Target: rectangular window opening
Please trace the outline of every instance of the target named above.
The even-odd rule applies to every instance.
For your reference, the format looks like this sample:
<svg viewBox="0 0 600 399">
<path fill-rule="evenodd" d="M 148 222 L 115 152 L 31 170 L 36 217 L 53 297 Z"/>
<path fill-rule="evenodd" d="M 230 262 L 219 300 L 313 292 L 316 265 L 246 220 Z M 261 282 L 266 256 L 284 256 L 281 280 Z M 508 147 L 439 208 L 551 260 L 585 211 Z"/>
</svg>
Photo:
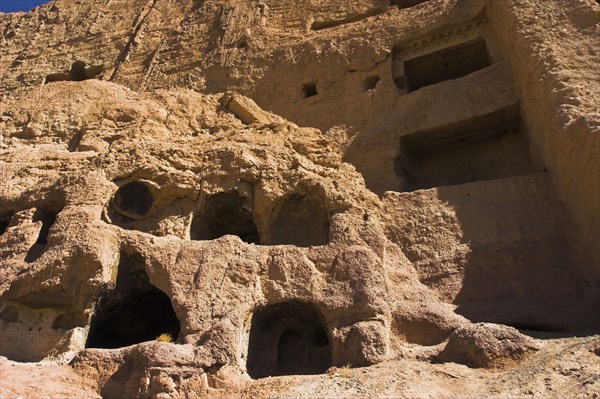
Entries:
<svg viewBox="0 0 600 399">
<path fill-rule="evenodd" d="M 485 41 L 482 37 L 474 41 L 434 52 L 415 58 L 404 61 L 404 78 L 399 87 L 408 93 L 430 85 L 436 84 L 441 82 L 460 78 L 487 67 L 491 65 L 490 59 Z"/>
<path fill-rule="evenodd" d="M 526 138 L 520 126 L 520 119 L 517 112 L 506 110 L 500 111 L 441 128 L 412 134 L 402 137 L 400 141 L 400 151 L 395 163 L 396 173 L 403 183 L 404 191 L 412 191 L 442 186 L 458 185 L 471 182 L 511 177 L 536 172 L 530 157 Z"/>
</svg>

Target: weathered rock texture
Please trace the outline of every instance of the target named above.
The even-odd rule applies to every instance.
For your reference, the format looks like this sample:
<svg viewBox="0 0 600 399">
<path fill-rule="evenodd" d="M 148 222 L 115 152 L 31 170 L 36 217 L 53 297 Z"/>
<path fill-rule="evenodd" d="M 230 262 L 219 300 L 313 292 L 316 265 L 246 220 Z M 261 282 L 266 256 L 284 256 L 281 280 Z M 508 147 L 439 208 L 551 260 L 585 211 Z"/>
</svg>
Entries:
<svg viewBox="0 0 600 399">
<path fill-rule="evenodd" d="M 28 13 L 0 15 L 1 46 L 0 272 L 1 396 L 53 397 L 78 396 L 176 398 L 216 396 L 291 397 L 409 396 L 414 397 L 599 395 L 600 266 L 600 72 L 600 5 L 595 0 L 443 0 L 297 1 L 55 0 Z M 39 362 L 40 377 L 54 379 L 46 388 L 23 376 L 32 372 L 26 362 Z"/>
</svg>

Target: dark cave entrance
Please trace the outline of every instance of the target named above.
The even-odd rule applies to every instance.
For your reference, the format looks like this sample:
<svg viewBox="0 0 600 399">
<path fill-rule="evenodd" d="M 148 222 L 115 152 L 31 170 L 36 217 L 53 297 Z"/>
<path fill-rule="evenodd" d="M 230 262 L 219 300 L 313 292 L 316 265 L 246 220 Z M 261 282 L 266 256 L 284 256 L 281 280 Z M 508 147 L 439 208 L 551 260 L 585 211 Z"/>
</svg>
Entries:
<svg viewBox="0 0 600 399">
<path fill-rule="evenodd" d="M 302 89 L 301 94 L 302 92 L 302 98 L 307 98 L 315 96 L 318 94 L 317 87 L 317 82 L 308 82 L 310 83 L 306 83 L 302 84 Z"/>
<path fill-rule="evenodd" d="M 83 81 L 87 79 L 88 79 L 88 77 L 85 70 L 86 64 L 85 62 L 81 61 L 77 61 L 72 64 L 69 74 L 69 76 L 71 81 Z"/>
<path fill-rule="evenodd" d="M 180 323 L 174 311 L 170 300 L 168 296 L 150 283 L 144 268 L 144 259 L 138 254 L 121 254 L 121 259 L 119 263 L 116 287 L 100 300 L 95 314 L 92 320 L 86 347 L 112 349 L 154 340 L 162 334 L 170 334 L 174 341 L 180 333 Z"/>
<path fill-rule="evenodd" d="M 148 214 L 153 205 L 154 199 L 149 189 L 144 183 L 135 181 L 136 182 L 130 182 L 120 187 L 115 194 L 113 202 L 113 206 L 117 211 L 125 216 L 136 219 L 142 218 Z"/>
<path fill-rule="evenodd" d="M 47 75 L 45 79 L 45 84 L 54 82 L 63 81 L 82 81 L 99 77 L 104 71 L 104 67 L 101 65 L 86 67 L 86 62 L 77 60 L 73 63 L 70 68 L 68 72 L 56 73 Z"/>
<path fill-rule="evenodd" d="M 298 301 L 289 301 L 264 308 L 256 311 L 252 318 L 248 350 L 247 369 L 249 375 L 255 379 L 271 376 L 292 375 L 308 375 L 324 373 L 331 365 L 331 347 L 323 318 L 319 311 L 314 305 Z"/>
<path fill-rule="evenodd" d="M 285 199 L 277 215 L 272 228 L 270 244 L 275 245 L 295 245 L 301 247 L 306 247 L 322 245 L 327 245 L 329 242 L 329 234 L 330 226 L 329 215 L 320 202 L 312 197 L 299 194 L 292 194 Z"/>
<path fill-rule="evenodd" d="M 258 244 L 260 243 L 260 238 L 252 216 L 252 210 L 245 206 L 245 199 L 236 191 L 215 194 L 207 198 L 203 210 L 194 216 L 191 227 L 190 234 L 192 240 L 209 240 L 216 239 L 225 235 L 237 235 L 243 242 Z"/>
<path fill-rule="evenodd" d="M 12 211 L 1 216 L 0 217 L 0 236 L 4 234 L 8 228 L 13 215 Z"/>
</svg>

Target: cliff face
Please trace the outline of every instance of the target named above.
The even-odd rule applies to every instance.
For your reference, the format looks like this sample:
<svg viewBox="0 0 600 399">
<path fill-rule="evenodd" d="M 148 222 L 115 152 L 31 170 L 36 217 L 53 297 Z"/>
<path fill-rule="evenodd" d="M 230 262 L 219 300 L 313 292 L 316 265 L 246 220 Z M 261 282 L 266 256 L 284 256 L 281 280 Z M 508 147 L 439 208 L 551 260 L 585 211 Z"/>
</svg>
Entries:
<svg viewBox="0 0 600 399">
<path fill-rule="evenodd" d="M 600 6 L 596 1 L 521 0 L 263 1 L 88 1 L 55 0 L 30 12 L 0 15 L 1 59 L 0 311 L 2 396 L 83 396 L 124 397 L 275 396 L 279 397 L 564 395 L 600 393 L 597 367 L 600 288 L 600 151 L 599 120 Z M 58 376 L 45 390 L 22 376 L 34 372 L 26 362 L 42 362 L 40 376 Z"/>
</svg>

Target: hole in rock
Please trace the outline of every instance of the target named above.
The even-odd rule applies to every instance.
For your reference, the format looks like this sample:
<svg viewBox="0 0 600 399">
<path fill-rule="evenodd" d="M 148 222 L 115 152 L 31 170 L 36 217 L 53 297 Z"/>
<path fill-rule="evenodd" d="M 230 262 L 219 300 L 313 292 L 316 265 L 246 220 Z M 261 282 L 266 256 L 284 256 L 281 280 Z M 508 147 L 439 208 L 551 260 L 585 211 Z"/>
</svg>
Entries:
<svg viewBox="0 0 600 399">
<path fill-rule="evenodd" d="M 76 61 L 72 64 L 68 73 L 60 73 L 50 74 L 46 76 L 45 83 L 48 83 L 60 81 L 82 81 L 95 78 L 102 74 L 104 67 L 100 65 L 98 66 L 93 66 L 86 68 L 86 63 L 82 61 Z"/>
<path fill-rule="evenodd" d="M 536 170 L 530 159 L 527 142 L 524 133 L 520 130 L 518 111 L 513 109 L 507 109 L 448 126 L 405 136 L 400 139 L 400 154 L 396 160 L 395 166 L 396 174 L 402 179 L 405 192 L 442 186 L 463 184 L 469 182 L 502 178 L 532 173 Z"/>
<path fill-rule="evenodd" d="M 330 226 L 329 215 L 321 203 L 311 197 L 298 194 L 292 194 L 284 200 L 284 202 L 278 213 L 272 228 L 271 237 L 271 244 L 276 245 L 295 245 L 301 247 L 306 247 L 324 245 L 329 244 L 329 232 Z"/>
<path fill-rule="evenodd" d="M 253 220 L 252 214 L 252 210 L 245 206 L 245 199 L 236 191 L 232 192 L 220 193 L 211 196 L 206 200 L 203 211 L 194 216 L 190 232 L 191 239 L 196 240 L 209 240 L 216 239 L 225 235 L 237 235 L 243 242 L 256 244 L 260 243 L 260 238 Z"/>
<path fill-rule="evenodd" d="M 390 6 L 397 6 L 402 9 L 405 8 L 409 8 L 426 2 L 430 0 L 390 0 Z"/>
<path fill-rule="evenodd" d="M 118 268 L 116 287 L 110 291 L 99 301 L 96 312 L 92 320 L 86 347 L 95 348 L 117 348 L 154 340 L 161 334 L 166 333 L 175 338 L 180 334 L 180 323 L 174 311 L 168 296 L 150 283 L 148 276 L 144 269 L 144 259 L 138 254 L 131 255 L 122 253 Z"/>
<path fill-rule="evenodd" d="M 25 261 L 29 263 L 35 261 L 42 255 L 48 243 L 48 238 L 51 227 L 54 225 L 57 216 L 57 212 L 45 209 L 38 209 L 35 213 L 32 219 L 33 222 L 42 222 L 38 237 L 35 243 L 29 250 L 26 256 Z"/>
<path fill-rule="evenodd" d="M 236 46 L 239 49 L 243 49 L 247 47 L 248 47 L 248 37 L 244 36 L 237 41 Z"/>
<path fill-rule="evenodd" d="M 252 317 L 248 350 L 247 369 L 249 375 L 256 379 L 270 376 L 319 374 L 325 372 L 331 365 L 331 347 L 323 318 L 320 312 L 314 305 L 298 301 L 289 301 L 259 309 Z"/>
<path fill-rule="evenodd" d="M 77 61 L 72 64 L 69 74 L 70 80 L 75 81 L 83 81 L 87 79 L 88 79 L 85 69 L 86 64 L 82 61 Z"/>
<path fill-rule="evenodd" d="M 0 236 L 4 234 L 10 224 L 10 222 L 12 218 L 12 213 L 10 214 L 1 216 L 0 219 Z"/>
<path fill-rule="evenodd" d="M 370 76 L 365 79 L 363 85 L 363 91 L 366 91 L 374 89 L 380 80 L 379 76 L 373 75 L 375 76 Z"/>
<path fill-rule="evenodd" d="M 83 137 L 83 131 L 77 131 L 69 141 L 68 145 L 67 146 L 69 152 L 73 152 L 76 151 Z"/>
<path fill-rule="evenodd" d="M 317 88 L 317 83 L 315 82 L 309 82 L 311 83 L 306 83 L 302 85 L 302 96 L 303 98 L 307 98 L 318 95 Z"/>
<path fill-rule="evenodd" d="M 484 39 L 480 38 L 477 40 L 457 46 L 441 50 L 415 58 L 404 61 L 404 78 L 396 77 L 395 81 L 399 89 L 405 92 L 411 92 L 430 85 L 453 79 L 457 79 L 484 68 L 490 66 L 491 64 L 486 44 Z"/>
<path fill-rule="evenodd" d="M 19 312 L 17 308 L 15 306 L 9 305 L 4 308 L 0 313 L 0 318 L 6 322 L 10 323 L 11 322 L 17 322 L 19 318 Z"/>
<path fill-rule="evenodd" d="M 148 214 L 153 204 L 154 199 L 149 189 L 144 183 L 138 182 L 130 182 L 120 187 L 115 194 L 113 204 L 117 211 L 126 216 L 133 218 L 141 218 Z"/>
</svg>

